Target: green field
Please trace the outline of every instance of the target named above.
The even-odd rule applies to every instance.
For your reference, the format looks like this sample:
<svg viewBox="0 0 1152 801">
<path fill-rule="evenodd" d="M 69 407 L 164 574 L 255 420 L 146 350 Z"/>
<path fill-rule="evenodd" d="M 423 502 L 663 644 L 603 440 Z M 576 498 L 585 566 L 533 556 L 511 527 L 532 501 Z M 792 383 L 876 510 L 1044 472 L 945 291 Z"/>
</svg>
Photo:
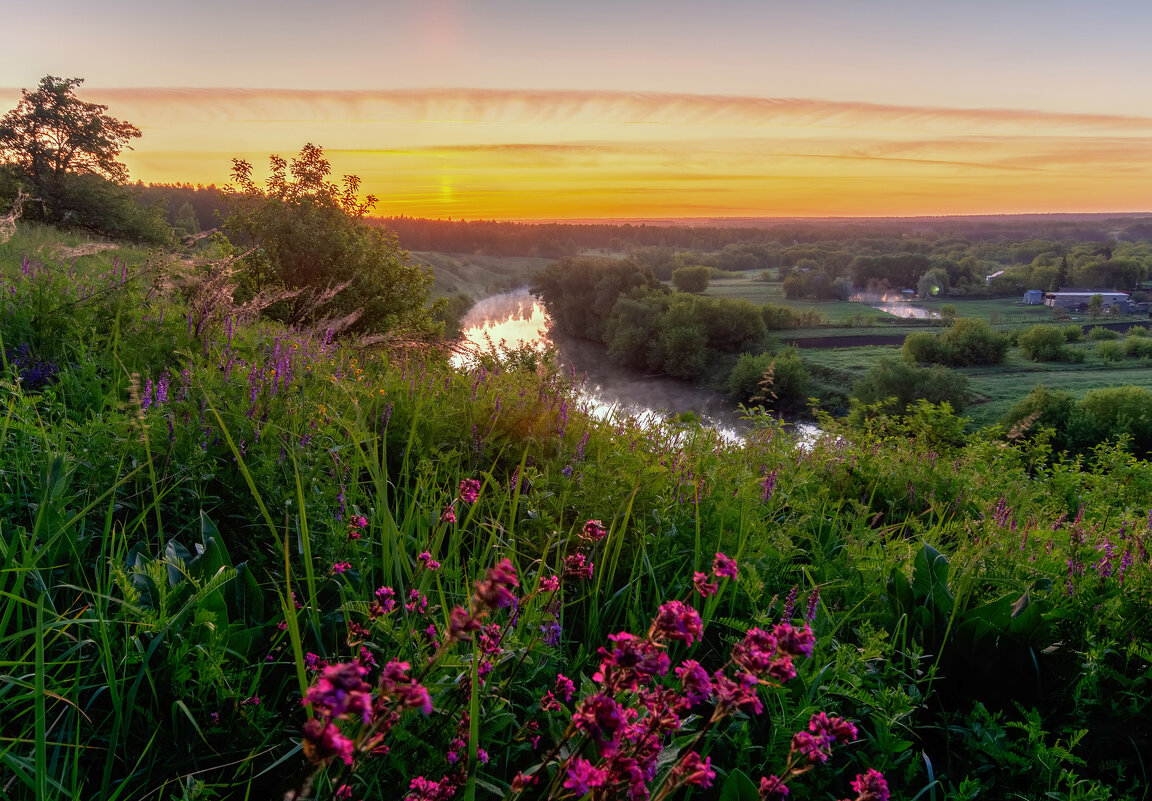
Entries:
<svg viewBox="0 0 1152 801">
<path fill-rule="evenodd" d="M 778 282 L 766 282 L 759 279 L 760 271 L 746 271 L 741 273 L 726 273 L 713 278 L 705 294 L 717 297 L 740 299 L 759 304 L 773 304 L 787 306 L 800 311 L 816 311 L 831 323 L 847 323 L 856 319 L 862 325 L 867 318 L 877 318 L 887 321 L 897 320 L 895 316 L 877 310 L 864 303 L 839 301 L 792 300 L 785 297 Z"/>
</svg>

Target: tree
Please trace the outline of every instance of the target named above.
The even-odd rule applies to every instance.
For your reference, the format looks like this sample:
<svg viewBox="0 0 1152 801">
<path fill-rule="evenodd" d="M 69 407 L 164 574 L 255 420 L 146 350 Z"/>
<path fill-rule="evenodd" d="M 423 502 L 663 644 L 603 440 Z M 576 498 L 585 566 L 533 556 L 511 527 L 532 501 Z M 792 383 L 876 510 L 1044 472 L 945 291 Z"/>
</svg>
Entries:
<svg viewBox="0 0 1152 801">
<path fill-rule="evenodd" d="M 123 184 L 129 175 L 126 167 L 116 159 L 141 132 L 137 127 L 106 114 L 107 106 L 85 102 L 76 97 L 75 90 L 84 80 L 80 78 L 64 79 L 49 75 L 42 79 L 36 91 L 23 90 L 20 102 L 0 120 L 0 156 L 27 186 L 36 201 L 28 217 L 51 223 L 62 223 L 104 234 L 154 242 L 166 241 L 171 235 L 158 208 L 142 207 Z"/>
<path fill-rule="evenodd" d="M 429 320 L 427 305 L 432 280 L 427 270 L 408 261 L 394 233 L 367 223 L 363 218 L 375 202 L 375 197 L 358 198 L 359 178 L 345 175 L 341 186 L 326 179 L 332 170 L 320 147 L 308 143 L 291 163 L 278 156 L 271 156 L 271 175 L 262 189 L 251 179 L 252 165 L 241 159 L 233 160 L 233 178 L 236 184 L 227 193 L 230 210 L 223 226 L 236 241 L 256 247 L 244 260 L 246 291 L 252 293 L 272 286 L 303 291 L 274 313 L 286 321 L 302 321 L 313 313 L 315 300 L 333 286 L 344 285 L 324 311 L 341 315 L 359 315 L 352 330 L 373 331 L 423 327 Z"/>
<path fill-rule="evenodd" d="M 132 139 L 140 137 L 142 132 L 135 126 L 107 115 L 107 106 L 81 101 L 73 92 L 83 81 L 82 77 L 64 79 L 49 75 L 43 78 L 35 91 L 22 90 L 22 97 L 16 108 L 0 119 L 0 154 L 16 165 L 38 189 L 61 182 L 68 173 L 97 175 L 119 184 L 127 179 L 127 168 L 116 160 Z"/>
<path fill-rule="evenodd" d="M 1103 307 L 1103 296 L 1100 294 L 1093 294 L 1089 300 L 1089 308 L 1091 319 L 1097 319 L 1101 314 Z"/>
<path fill-rule="evenodd" d="M 679 292 L 698 293 L 707 290 L 711 277 L 712 269 L 705 265 L 693 265 L 679 268 L 672 273 L 672 281 Z"/>
</svg>

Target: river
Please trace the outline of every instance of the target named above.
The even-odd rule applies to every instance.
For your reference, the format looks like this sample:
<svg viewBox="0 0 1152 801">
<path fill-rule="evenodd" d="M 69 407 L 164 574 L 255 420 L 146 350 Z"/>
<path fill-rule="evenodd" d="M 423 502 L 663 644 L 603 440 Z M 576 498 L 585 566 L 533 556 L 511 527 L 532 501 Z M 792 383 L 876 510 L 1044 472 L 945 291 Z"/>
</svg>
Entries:
<svg viewBox="0 0 1152 801">
<path fill-rule="evenodd" d="M 584 395 L 596 415 L 602 417 L 617 413 L 653 420 L 689 412 L 696 414 L 705 424 L 715 427 L 728 438 L 739 439 L 747 427 L 728 397 L 685 381 L 662 376 L 644 376 L 613 366 L 608 360 L 603 346 L 584 340 L 553 334 L 545 308 L 526 288 L 488 297 L 478 302 L 460 321 L 464 342 L 483 350 L 503 340 L 508 346 L 536 342 L 540 349 L 552 345 L 556 347 L 562 365 L 585 377 Z M 805 440 L 819 433 L 811 424 L 797 423 L 796 428 Z"/>
</svg>

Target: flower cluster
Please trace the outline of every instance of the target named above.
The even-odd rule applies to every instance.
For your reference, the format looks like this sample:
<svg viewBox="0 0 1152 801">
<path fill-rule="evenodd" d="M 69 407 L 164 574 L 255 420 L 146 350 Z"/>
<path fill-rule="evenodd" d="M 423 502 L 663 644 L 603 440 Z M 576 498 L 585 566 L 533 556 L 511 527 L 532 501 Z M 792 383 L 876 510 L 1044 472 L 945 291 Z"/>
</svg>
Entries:
<svg viewBox="0 0 1152 801">
<path fill-rule="evenodd" d="M 696 592 L 702 597 L 712 597 L 718 592 L 718 579 L 723 578 L 736 579 L 738 569 L 735 560 L 717 551 L 713 563 L 711 577 L 707 574 L 698 571 L 693 573 L 693 585 Z"/>
</svg>

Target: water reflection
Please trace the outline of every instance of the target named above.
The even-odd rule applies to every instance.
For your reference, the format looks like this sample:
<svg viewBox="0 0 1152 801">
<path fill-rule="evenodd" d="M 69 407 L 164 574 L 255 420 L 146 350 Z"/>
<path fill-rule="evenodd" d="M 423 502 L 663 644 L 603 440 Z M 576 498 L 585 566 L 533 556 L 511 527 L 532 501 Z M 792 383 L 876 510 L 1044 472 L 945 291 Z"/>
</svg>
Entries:
<svg viewBox="0 0 1152 801">
<path fill-rule="evenodd" d="M 563 367 L 586 377 L 583 391 L 585 404 L 591 413 L 603 419 L 613 415 L 626 415 L 650 422 L 691 412 L 730 440 L 740 440 L 749 427 L 725 396 L 684 381 L 663 376 L 638 376 L 633 372 L 616 368 L 607 360 L 604 347 L 595 343 L 550 333 L 546 311 L 526 288 L 486 298 L 475 305 L 461 320 L 462 335 L 466 344 L 482 351 L 502 342 L 511 348 L 533 343 L 541 349 L 554 344 Z M 796 428 L 802 439 L 809 440 L 818 434 L 818 429 L 808 424 L 798 424 Z M 464 357 L 458 357 L 458 364 L 466 363 Z"/>
</svg>

